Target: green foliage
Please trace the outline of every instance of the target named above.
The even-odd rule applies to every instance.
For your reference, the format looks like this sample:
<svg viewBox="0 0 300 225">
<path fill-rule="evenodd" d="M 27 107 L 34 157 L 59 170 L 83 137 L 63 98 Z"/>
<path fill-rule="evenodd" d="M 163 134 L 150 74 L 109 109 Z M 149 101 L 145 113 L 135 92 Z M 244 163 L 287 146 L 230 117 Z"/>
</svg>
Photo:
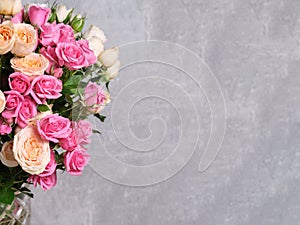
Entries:
<svg viewBox="0 0 300 225">
<path fill-rule="evenodd" d="M 41 104 L 37 106 L 38 111 L 41 112 L 45 112 L 50 110 L 48 106 L 43 104 Z"/>
</svg>

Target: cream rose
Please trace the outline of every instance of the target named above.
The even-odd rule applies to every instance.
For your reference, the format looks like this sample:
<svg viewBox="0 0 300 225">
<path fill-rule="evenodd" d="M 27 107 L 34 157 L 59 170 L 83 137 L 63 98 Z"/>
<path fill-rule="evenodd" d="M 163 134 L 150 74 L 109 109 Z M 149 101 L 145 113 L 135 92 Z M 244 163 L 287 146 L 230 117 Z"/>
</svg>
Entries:
<svg viewBox="0 0 300 225">
<path fill-rule="evenodd" d="M 104 51 L 100 54 L 98 58 L 101 63 L 106 67 L 110 67 L 114 65 L 117 61 L 119 57 L 119 51 L 117 47 L 113 47 L 113 48 L 108 49 Z"/>
<path fill-rule="evenodd" d="M 97 27 L 93 25 L 89 28 L 90 29 L 83 34 L 83 38 L 89 41 L 89 45 L 90 49 L 92 49 L 96 57 L 98 57 L 100 53 L 104 50 L 104 43 L 107 40 L 104 34 L 104 32 Z"/>
<path fill-rule="evenodd" d="M 32 76 L 43 75 L 45 70 L 48 68 L 49 62 L 43 55 L 35 53 L 31 53 L 31 54 L 26 56 L 23 58 L 21 58 L 15 57 L 10 60 L 11 64 L 11 66 L 15 71 L 20 72 L 28 76 Z"/>
<path fill-rule="evenodd" d="M 0 14 L 10 15 L 14 15 L 21 11 L 23 7 L 22 5 L 22 1 L 20 0 L 1 0 L 0 3 Z"/>
<path fill-rule="evenodd" d="M 3 55 L 7 53 L 11 50 L 13 46 L 15 41 L 14 28 L 13 23 L 8 21 L 3 22 L 5 23 L 0 24 L 0 55 Z"/>
<path fill-rule="evenodd" d="M 18 162 L 15 160 L 13 152 L 13 141 L 8 141 L 10 142 L 5 142 L 2 147 L 2 149 L 0 153 L 0 159 L 3 164 L 8 167 L 14 167 L 18 166 Z"/>
<path fill-rule="evenodd" d="M 22 168 L 26 172 L 33 175 L 37 175 L 43 172 L 50 161 L 50 151 L 49 141 L 43 140 L 40 136 L 34 123 L 32 123 L 17 133 L 14 138 L 13 149 L 14 156 L 16 160 Z"/>
<path fill-rule="evenodd" d="M 33 26 L 29 24 L 20 23 L 14 25 L 15 41 L 14 45 L 11 51 L 14 54 L 22 57 L 28 55 L 34 51 L 36 49 L 38 40 L 37 33 Z"/>
<path fill-rule="evenodd" d="M 115 78 L 118 75 L 121 64 L 119 60 L 112 66 L 110 67 L 106 70 L 106 73 L 110 80 Z"/>
<path fill-rule="evenodd" d="M 71 14 L 73 11 L 73 9 L 70 9 L 68 10 L 65 5 L 61 4 L 60 3 L 57 7 L 56 11 L 56 15 L 58 20 L 58 22 L 62 23 L 65 19 L 69 18 Z"/>
<path fill-rule="evenodd" d="M 3 92 L 0 90 L 0 113 L 2 113 L 5 108 L 6 103 L 6 99 Z"/>
</svg>

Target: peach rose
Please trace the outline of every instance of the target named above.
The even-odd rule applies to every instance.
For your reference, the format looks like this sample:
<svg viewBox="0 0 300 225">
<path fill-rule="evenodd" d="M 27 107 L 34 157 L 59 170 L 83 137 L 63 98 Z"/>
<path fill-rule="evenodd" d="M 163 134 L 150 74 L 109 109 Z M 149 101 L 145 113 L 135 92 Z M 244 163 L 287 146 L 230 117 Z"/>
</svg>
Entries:
<svg viewBox="0 0 300 225">
<path fill-rule="evenodd" d="M 32 175 L 37 175 L 43 172 L 50 161 L 50 151 L 49 141 L 43 140 L 40 136 L 37 130 L 36 125 L 32 123 L 17 133 L 14 138 L 13 150 L 14 156 L 17 161 L 24 171 Z"/>
<path fill-rule="evenodd" d="M 0 54 L 2 55 L 8 53 L 12 49 L 14 42 L 15 38 L 13 25 L 11 22 L 7 21 L 1 24 L 0 25 Z"/>
<path fill-rule="evenodd" d="M 4 94 L 0 89 L 0 113 L 2 113 L 5 108 L 6 102 Z"/>
<path fill-rule="evenodd" d="M 23 23 L 18 23 L 20 24 L 14 24 L 15 42 L 13 47 L 11 51 L 14 54 L 21 57 L 28 55 L 34 51 L 36 49 L 38 40 L 37 33 L 37 32 L 32 25 Z"/>
<path fill-rule="evenodd" d="M 5 142 L 2 147 L 2 149 L 0 153 L 0 159 L 3 164 L 8 167 L 16 167 L 18 166 L 18 162 L 15 160 L 13 152 L 13 141 L 8 141 L 10 142 Z"/>
<path fill-rule="evenodd" d="M 36 53 L 30 53 L 32 54 L 26 56 L 23 58 L 21 58 L 15 57 L 10 60 L 11 64 L 12 67 L 15 71 L 20 72 L 28 76 L 32 76 L 43 75 L 45 70 L 48 68 L 49 62 L 43 55 Z"/>
</svg>

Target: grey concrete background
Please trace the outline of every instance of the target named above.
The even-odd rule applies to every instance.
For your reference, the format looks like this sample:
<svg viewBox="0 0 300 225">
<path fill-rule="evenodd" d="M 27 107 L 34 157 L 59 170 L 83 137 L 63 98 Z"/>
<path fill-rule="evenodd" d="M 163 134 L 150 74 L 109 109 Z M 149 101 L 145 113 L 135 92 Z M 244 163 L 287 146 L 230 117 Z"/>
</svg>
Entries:
<svg viewBox="0 0 300 225">
<path fill-rule="evenodd" d="M 145 1 L 123 0 L 116 1 L 74 0 L 64 2 L 69 6 L 75 6 L 89 18 L 88 24 L 95 24 L 104 30 L 109 40 L 108 47 L 141 40 L 162 40 L 180 44 L 192 50 L 203 58 L 215 74 L 223 90 L 227 108 L 227 130 L 220 154 L 209 169 L 202 173 L 197 170 L 201 154 L 198 150 L 186 166 L 177 174 L 166 182 L 148 187 L 132 187 L 115 184 L 105 179 L 88 166 L 81 177 L 73 177 L 66 174 L 60 175 L 57 187 L 47 193 L 39 189 L 33 190 L 36 194 L 32 204 L 32 225 L 88 225 L 92 224 L 115 225 L 218 225 L 222 224 L 235 225 L 293 225 L 300 224 L 300 193 L 299 189 L 300 169 L 300 103 L 300 80 L 299 76 L 300 54 L 300 0 L 217 0 L 213 1 L 199 0 L 149 0 Z M 176 142 L 177 123 L 175 113 L 162 102 L 150 98 L 151 107 L 142 104 L 136 108 L 131 119 L 132 130 L 142 138 L 148 135 L 144 120 L 157 112 L 165 112 L 165 119 L 170 120 L 168 131 L 172 133 L 167 149 L 156 155 L 133 157 L 131 153 L 119 152 L 115 139 L 107 139 L 106 144 L 110 145 L 112 154 L 129 163 L 151 163 L 168 155 L 173 142 Z M 127 79 L 131 80 L 139 77 L 141 70 L 128 69 L 121 72 L 119 77 L 112 85 L 112 97 L 127 83 Z M 109 134 L 110 117 L 103 126 L 103 133 Z M 182 85 L 189 83 L 184 76 L 176 82 Z M 149 66 L 149 71 L 143 70 L 146 75 L 153 67 Z M 203 116 L 204 121 L 210 118 Z M 169 69 L 163 69 L 166 74 Z M 106 114 L 109 115 L 109 107 Z"/>
</svg>

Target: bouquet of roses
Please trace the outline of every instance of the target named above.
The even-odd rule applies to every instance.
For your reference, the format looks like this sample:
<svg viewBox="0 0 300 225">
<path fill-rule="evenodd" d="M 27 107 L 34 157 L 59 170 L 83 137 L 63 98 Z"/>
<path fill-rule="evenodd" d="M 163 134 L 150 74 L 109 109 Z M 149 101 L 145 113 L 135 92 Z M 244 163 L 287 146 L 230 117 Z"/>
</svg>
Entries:
<svg viewBox="0 0 300 225">
<path fill-rule="evenodd" d="M 92 125 L 86 120 L 88 116 L 93 115 L 103 122 L 106 116 L 99 114 L 110 101 L 108 85 L 111 80 L 117 76 L 120 65 L 118 48 L 104 49 L 105 35 L 99 28 L 92 26 L 83 33 L 85 18 L 74 14 L 74 9 L 68 9 L 63 5 L 38 5 L 34 4 L 22 6 L 21 0 L 0 0 L 0 7 L 0 150 L 0 202 L 9 204 L 13 201 L 15 192 L 21 192 L 32 195 L 30 191 L 24 184 L 40 185 L 45 191 L 51 188 L 57 183 L 56 170 L 66 171 L 72 175 L 81 175 L 83 169 L 88 163 L 89 155 L 85 146 L 90 142 L 89 137 L 92 132 L 100 132 L 92 129 Z"/>
</svg>

